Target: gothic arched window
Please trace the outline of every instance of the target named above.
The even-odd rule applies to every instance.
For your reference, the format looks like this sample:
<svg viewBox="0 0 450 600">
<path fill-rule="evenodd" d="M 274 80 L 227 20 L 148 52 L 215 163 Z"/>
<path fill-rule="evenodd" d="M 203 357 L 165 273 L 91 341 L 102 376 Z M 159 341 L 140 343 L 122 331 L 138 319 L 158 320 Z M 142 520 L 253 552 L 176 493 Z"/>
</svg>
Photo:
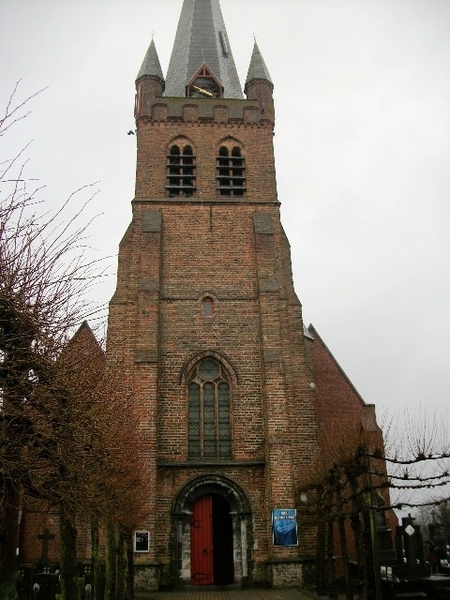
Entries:
<svg viewBox="0 0 450 600">
<path fill-rule="evenodd" d="M 231 426 L 230 411 L 231 403 L 229 378 L 220 363 L 210 358 L 206 358 L 196 365 L 191 374 L 188 381 L 188 434 L 189 458 L 193 459 L 197 458 L 207 460 L 226 458 L 231 458 Z"/>
<path fill-rule="evenodd" d="M 231 150 L 225 146 L 222 146 L 217 157 L 217 188 L 221 196 L 243 196 L 246 190 L 245 183 L 245 171 L 244 158 L 242 155 L 241 148 L 237 146 L 233 147 Z"/>
<path fill-rule="evenodd" d="M 167 195 L 171 197 L 176 196 L 184 196 L 188 197 L 193 195 L 196 189 L 195 184 L 195 157 L 191 146 L 187 145 L 182 148 L 176 144 L 171 146 L 167 158 L 167 176 L 166 189 Z"/>
</svg>

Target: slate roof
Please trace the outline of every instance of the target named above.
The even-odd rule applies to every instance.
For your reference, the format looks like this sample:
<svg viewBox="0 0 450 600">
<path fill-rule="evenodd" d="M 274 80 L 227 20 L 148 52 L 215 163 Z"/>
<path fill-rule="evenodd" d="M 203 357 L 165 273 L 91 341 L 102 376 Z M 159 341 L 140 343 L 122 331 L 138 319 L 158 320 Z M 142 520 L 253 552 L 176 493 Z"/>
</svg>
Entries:
<svg viewBox="0 0 450 600">
<path fill-rule="evenodd" d="M 243 98 L 243 93 L 239 80 L 221 11 L 219 0 L 184 0 L 166 79 L 164 96 L 173 97 L 184 97 L 186 93 L 186 85 L 204 63 L 205 63 L 224 87 L 224 98 Z"/>
<path fill-rule="evenodd" d="M 146 75 L 159 77 L 163 82 L 164 79 L 160 63 L 155 44 L 153 38 L 147 51 L 136 79 L 138 79 L 143 76 Z"/>
<path fill-rule="evenodd" d="M 255 41 L 251 59 L 247 75 L 246 84 L 255 79 L 260 79 L 268 81 L 272 83 L 269 73 L 256 41 Z"/>
</svg>

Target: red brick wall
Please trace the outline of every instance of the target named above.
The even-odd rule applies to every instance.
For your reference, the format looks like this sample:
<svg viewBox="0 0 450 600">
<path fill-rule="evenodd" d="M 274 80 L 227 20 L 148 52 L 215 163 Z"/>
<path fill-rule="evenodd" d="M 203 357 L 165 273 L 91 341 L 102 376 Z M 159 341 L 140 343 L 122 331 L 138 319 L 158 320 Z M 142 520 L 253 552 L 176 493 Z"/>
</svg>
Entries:
<svg viewBox="0 0 450 600">
<path fill-rule="evenodd" d="M 228 202 L 201 205 L 188 199 L 176 203 L 135 201 L 134 220 L 122 243 L 117 291 L 111 304 L 109 343 L 111 348 L 118 347 L 127 359 L 126 372 L 135 393 L 137 409 L 148 432 L 149 447 L 144 450 L 153 463 L 187 461 L 187 399 L 185 379 L 189 365 L 202 353 L 211 352 L 226 365 L 233 381 L 232 421 L 233 433 L 233 459 L 237 461 L 266 461 L 265 477 L 256 481 L 239 471 L 246 492 L 258 499 L 253 508 L 264 511 L 258 547 L 265 548 L 271 531 L 270 512 L 273 507 L 293 506 L 298 478 L 317 452 L 317 429 L 314 398 L 305 354 L 300 305 L 293 291 L 287 242 L 280 224 L 277 204 L 268 205 Z M 173 488 L 159 491 L 151 512 L 160 524 L 170 517 L 161 513 L 163 504 L 168 506 L 184 475 L 171 469 Z M 143 233 L 144 212 L 158 210 L 161 215 L 160 231 Z M 202 315 L 201 299 L 206 293 L 215 299 L 214 317 L 208 318 Z M 265 215 L 268 226 L 267 232 L 255 232 L 254 213 Z M 167 542 L 157 547 L 168 547 L 168 529 L 158 526 L 158 536 Z M 144 358 L 144 364 L 133 364 L 137 349 Z M 233 469 L 225 469 L 227 476 L 232 476 Z M 260 494 L 265 495 L 265 502 L 260 501 Z"/>
<path fill-rule="evenodd" d="M 22 508 L 22 513 L 21 522 L 19 528 L 19 537 L 20 559 L 21 563 L 29 563 L 34 564 L 38 562 L 42 556 L 43 542 L 38 537 L 48 528 L 50 535 L 55 536 L 48 541 L 48 559 L 53 565 L 58 565 L 59 561 L 59 546 L 60 542 L 59 519 L 58 512 L 54 510 L 48 509 L 48 503 L 27 499 Z M 78 522 L 76 526 L 77 536 L 77 556 L 79 561 L 89 559 L 91 555 L 91 546 L 90 531 L 89 527 L 86 523 Z M 104 546 L 101 551 L 104 557 Z"/>
<path fill-rule="evenodd" d="M 166 160 L 169 148 L 182 139 L 184 143 L 192 146 L 196 161 L 196 181 L 197 191 L 194 197 L 201 200 L 210 200 L 219 198 L 216 181 L 216 159 L 220 146 L 230 138 L 242 148 L 242 154 L 245 159 L 245 169 L 247 193 L 244 200 L 276 201 L 276 184 L 273 149 L 273 123 L 266 120 L 259 120 L 259 104 L 253 100 L 238 100 L 220 99 L 220 106 L 216 106 L 210 99 L 199 100 L 176 98 L 156 98 L 153 105 L 153 114 L 157 113 L 155 119 L 145 118 L 138 119 L 137 140 L 136 198 L 158 199 L 166 197 Z M 248 108 L 252 110 L 251 119 L 246 117 Z"/>
<path fill-rule="evenodd" d="M 365 403 L 329 350 L 314 327 L 310 325 L 308 329 L 314 340 L 309 344 L 312 357 L 319 424 L 319 433 L 322 447 L 325 447 L 330 440 L 336 436 L 350 434 L 354 429 L 359 430 L 361 426 L 369 432 L 374 432 L 382 441 L 381 432 L 376 422 L 374 405 Z"/>
</svg>

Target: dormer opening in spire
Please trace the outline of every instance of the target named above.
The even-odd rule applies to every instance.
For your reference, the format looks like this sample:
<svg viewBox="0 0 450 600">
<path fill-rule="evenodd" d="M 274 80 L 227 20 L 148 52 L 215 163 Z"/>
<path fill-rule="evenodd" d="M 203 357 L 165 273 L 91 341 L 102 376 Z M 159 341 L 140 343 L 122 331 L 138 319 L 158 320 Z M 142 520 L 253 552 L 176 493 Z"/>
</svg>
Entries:
<svg viewBox="0 0 450 600">
<path fill-rule="evenodd" d="M 217 98 L 223 96 L 223 88 L 219 81 L 204 62 L 195 75 L 191 78 L 186 87 L 186 97 L 205 98 Z"/>
</svg>

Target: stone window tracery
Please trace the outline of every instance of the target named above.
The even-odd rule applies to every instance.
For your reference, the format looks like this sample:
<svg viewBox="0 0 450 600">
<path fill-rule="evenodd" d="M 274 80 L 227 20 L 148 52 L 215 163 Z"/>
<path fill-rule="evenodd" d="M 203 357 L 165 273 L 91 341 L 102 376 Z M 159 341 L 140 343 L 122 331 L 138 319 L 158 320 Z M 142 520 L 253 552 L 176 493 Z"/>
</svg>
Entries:
<svg viewBox="0 0 450 600">
<path fill-rule="evenodd" d="M 231 458 L 231 421 L 230 417 L 231 399 L 229 377 L 221 364 L 211 358 L 206 358 L 196 365 L 191 374 L 188 381 L 188 436 L 189 458 L 209 460 Z"/>
</svg>

